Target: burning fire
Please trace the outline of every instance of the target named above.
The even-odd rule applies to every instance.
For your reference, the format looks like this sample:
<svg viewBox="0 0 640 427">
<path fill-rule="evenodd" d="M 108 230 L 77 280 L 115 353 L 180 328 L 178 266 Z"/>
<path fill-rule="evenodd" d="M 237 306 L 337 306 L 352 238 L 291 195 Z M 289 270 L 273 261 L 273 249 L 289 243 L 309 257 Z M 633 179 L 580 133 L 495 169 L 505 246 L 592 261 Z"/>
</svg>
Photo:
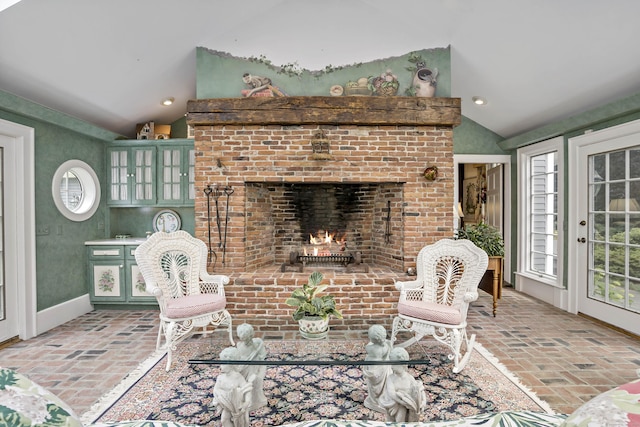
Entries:
<svg viewBox="0 0 640 427">
<path fill-rule="evenodd" d="M 326 231 L 324 237 L 314 237 L 314 236 L 310 234 L 310 243 L 314 245 L 319 245 L 324 243 L 328 243 L 329 244 L 333 242 L 333 239 L 334 235 L 328 233 L 330 232 Z"/>
<path fill-rule="evenodd" d="M 338 251 L 344 251 L 346 246 L 346 240 L 344 237 L 339 240 L 335 240 L 335 233 L 332 234 L 328 231 L 319 231 L 317 236 L 309 235 L 309 243 L 314 246 L 312 249 L 312 256 L 329 256 L 333 253 L 331 249 L 333 244 L 338 245 Z M 307 248 L 304 248 L 304 255 L 306 256 L 311 255 L 307 252 Z"/>
</svg>

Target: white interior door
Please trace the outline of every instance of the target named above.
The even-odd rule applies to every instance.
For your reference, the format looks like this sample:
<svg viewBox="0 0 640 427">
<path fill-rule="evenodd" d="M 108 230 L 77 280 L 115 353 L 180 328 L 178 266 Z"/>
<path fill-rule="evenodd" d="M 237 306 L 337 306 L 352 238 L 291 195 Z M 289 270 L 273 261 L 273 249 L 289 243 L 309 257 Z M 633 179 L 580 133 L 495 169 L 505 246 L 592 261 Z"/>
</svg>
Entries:
<svg viewBox="0 0 640 427">
<path fill-rule="evenodd" d="M 640 125 L 635 133 L 629 134 L 629 126 L 622 126 L 573 139 L 576 143 L 575 172 L 572 188 L 576 205 L 575 237 L 573 243 L 576 255 L 571 262 L 576 273 L 577 311 L 636 334 L 640 334 L 640 138 Z"/>
<path fill-rule="evenodd" d="M 19 336 L 18 325 L 18 312 L 17 275 L 15 269 L 17 263 L 15 258 L 16 254 L 12 247 L 13 234 L 4 230 L 11 230 L 15 225 L 13 218 L 14 213 L 6 199 L 12 197 L 5 191 L 12 188 L 12 182 L 15 178 L 11 172 L 11 166 L 7 167 L 6 160 L 13 158 L 10 146 L 11 138 L 0 134 L 0 342 Z"/>
<path fill-rule="evenodd" d="M 0 147 L 2 151 L 2 198 L 2 253 L 3 309 L 3 319 L 0 323 L 0 342 L 18 336 L 22 339 L 29 339 L 37 334 L 36 305 L 35 206 L 35 183 L 34 162 L 35 132 L 32 128 L 0 119 Z"/>
</svg>

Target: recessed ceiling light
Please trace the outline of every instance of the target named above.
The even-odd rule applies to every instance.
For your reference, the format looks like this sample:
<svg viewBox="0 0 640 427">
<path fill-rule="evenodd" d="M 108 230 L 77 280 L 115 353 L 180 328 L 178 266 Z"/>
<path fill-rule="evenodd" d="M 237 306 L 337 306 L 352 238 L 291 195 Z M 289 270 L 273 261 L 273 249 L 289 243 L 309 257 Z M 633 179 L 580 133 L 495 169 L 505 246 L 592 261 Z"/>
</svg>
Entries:
<svg viewBox="0 0 640 427">
<path fill-rule="evenodd" d="M 161 101 L 161 104 L 165 106 L 169 106 L 172 105 L 175 100 L 173 97 L 167 97 Z"/>
<path fill-rule="evenodd" d="M 487 101 L 483 98 L 478 96 L 474 96 L 473 95 L 472 100 L 476 105 L 486 105 L 487 103 Z"/>
</svg>

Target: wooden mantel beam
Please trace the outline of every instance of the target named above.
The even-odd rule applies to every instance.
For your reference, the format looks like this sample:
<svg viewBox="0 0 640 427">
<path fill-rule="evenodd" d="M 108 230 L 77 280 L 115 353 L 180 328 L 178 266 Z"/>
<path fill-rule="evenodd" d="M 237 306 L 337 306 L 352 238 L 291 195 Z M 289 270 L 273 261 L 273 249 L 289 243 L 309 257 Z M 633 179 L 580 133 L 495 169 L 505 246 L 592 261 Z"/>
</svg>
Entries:
<svg viewBox="0 0 640 427">
<path fill-rule="evenodd" d="M 331 97 L 317 96 L 293 96 L 289 97 L 276 97 L 222 98 L 190 100 L 187 105 L 187 123 L 192 126 L 205 125 L 291 125 L 314 124 L 343 125 L 405 125 L 458 126 L 461 121 L 461 102 L 459 98 L 439 98 L 352 96 Z"/>
</svg>

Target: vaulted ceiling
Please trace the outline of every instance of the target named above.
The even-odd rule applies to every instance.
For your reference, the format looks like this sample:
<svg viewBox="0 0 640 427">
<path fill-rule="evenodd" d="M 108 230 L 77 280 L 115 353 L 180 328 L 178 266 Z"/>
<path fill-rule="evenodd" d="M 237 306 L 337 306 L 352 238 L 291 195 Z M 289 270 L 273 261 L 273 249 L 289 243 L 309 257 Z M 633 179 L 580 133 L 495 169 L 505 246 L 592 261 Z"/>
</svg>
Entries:
<svg viewBox="0 0 640 427">
<path fill-rule="evenodd" d="M 638 53 L 640 2 L 633 0 L 616 0 L 606 3 L 588 0 L 273 0 L 21 0 L 0 1 L 0 37 L 0 89 L 124 135 L 132 135 L 136 123 L 147 121 L 172 122 L 185 114 L 187 100 L 195 98 L 195 50 L 200 46 L 241 57 L 264 56 L 276 64 L 298 63 L 303 68 L 313 70 L 402 55 L 414 50 L 451 46 L 452 96 L 462 98 L 462 114 L 506 138 L 554 122 L 640 91 L 640 57 Z M 488 104 L 482 107 L 472 104 L 472 96 L 486 97 Z M 173 106 L 163 107 L 159 102 L 168 95 L 177 99 Z"/>
</svg>

